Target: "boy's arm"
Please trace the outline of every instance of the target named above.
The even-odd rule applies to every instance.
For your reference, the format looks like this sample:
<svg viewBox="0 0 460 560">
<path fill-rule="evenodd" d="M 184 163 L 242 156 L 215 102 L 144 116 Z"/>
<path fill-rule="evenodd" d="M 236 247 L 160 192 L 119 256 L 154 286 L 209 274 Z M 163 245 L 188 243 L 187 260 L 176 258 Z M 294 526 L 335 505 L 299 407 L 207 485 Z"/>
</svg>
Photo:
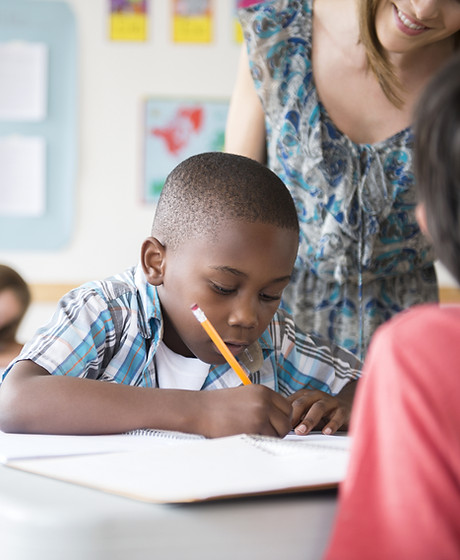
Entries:
<svg viewBox="0 0 460 560">
<path fill-rule="evenodd" d="M 208 437 L 217 437 L 246 432 L 277 436 L 283 436 L 290 430 L 292 407 L 288 400 L 266 387 L 259 385 L 254 385 L 211 391 L 193 391 L 144 388 L 82 378 L 52 375 L 30 360 L 16 362 L 0 388 L 0 430 L 12 432 L 67 434 L 91 434 L 120 433 L 139 428 L 151 428 L 173 430 L 201 434 Z"/>
<path fill-rule="evenodd" d="M 299 435 L 307 434 L 313 429 L 322 429 L 325 434 L 335 433 L 339 429 L 347 429 L 356 385 L 361 373 L 362 363 L 357 357 L 347 350 L 321 338 L 307 334 L 296 326 L 291 316 L 279 308 L 271 328 L 271 338 L 277 340 L 279 346 L 275 349 L 278 354 L 280 383 L 284 393 L 290 392 L 288 399 L 293 407 L 292 426 Z M 298 386 L 304 389 L 297 390 Z"/>
</svg>

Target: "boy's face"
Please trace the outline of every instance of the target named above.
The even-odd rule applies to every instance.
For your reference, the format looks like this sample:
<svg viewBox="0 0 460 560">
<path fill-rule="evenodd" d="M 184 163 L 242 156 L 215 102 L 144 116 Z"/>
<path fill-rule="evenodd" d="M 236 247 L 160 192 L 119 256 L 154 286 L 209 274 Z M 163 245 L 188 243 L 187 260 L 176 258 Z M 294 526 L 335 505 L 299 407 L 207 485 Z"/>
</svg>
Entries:
<svg viewBox="0 0 460 560">
<path fill-rule="evenodd" d="M 217 364 L 226 362 L 191 311 L 191 306 L 196 303 L 204 312 L 234 355 L 238 355 L 259 338 L 268 325 L 279 305 L 282 292 L 289 282 L 298 248 L 298 236 L 296 232 L 266 224 L 229 221 L 220 226 L 213 234 L 187 240 L 174 252 L 165 250 L 162 282 L 158 290 L 165 322 L 164 341 L 170 349 L 185 356 L 195 356 L 205 362 Z"/>
</svg>

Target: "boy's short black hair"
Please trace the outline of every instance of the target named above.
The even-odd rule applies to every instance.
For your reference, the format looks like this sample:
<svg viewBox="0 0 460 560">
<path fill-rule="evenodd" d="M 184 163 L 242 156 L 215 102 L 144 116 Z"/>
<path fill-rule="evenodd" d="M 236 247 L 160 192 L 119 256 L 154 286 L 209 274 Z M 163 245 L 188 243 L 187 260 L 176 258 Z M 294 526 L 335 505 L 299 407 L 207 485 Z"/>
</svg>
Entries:
<svg viewBox="0 0 460 560">
<path fill-rule="evenodd" d="M 223 222 L 229 220 L 238 220 L 248 222 L 262 222 L 298 232 L 299 227 L 296 209 L 290 193 L 280 178 L 265 166 L 247 157 L 221 152 L 210 152 L 193 156 L 180 163 L 168 176 L 159 199 L 153 224 L 152 235 L 157 238 L 167 247 L 174 249 L 182 242 L 193 236 L 211 233 Z"/>
<path fill-rule="evenodd" d="M 428 229 L 438 258 L 460 284 L 460 53 L 458 53 L 436 74 L 423 93 L 417 105 L 414 124 L 415 144 L 415 153 L 414 158 L 419 200 L 424 203 Z"/>
</svg>

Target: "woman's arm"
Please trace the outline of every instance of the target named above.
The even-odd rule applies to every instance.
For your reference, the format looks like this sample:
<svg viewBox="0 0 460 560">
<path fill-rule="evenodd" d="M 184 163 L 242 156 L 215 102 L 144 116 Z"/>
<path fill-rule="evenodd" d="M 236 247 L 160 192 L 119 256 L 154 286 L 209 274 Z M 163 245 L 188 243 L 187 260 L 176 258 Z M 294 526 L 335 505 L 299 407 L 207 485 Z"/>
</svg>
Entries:
<svg viewBox="0 0 460 560">
<path fill-rule="evenodd" d="M 249 157 L 261 163 L 266 163 L 266 133 L 263 107 L 256 91 L 250 71 L 248 57 L 245 45 L 243 45 L 241 52 L 237 76 L 230 104 L 226 127 L 225 140 L 225 151 Z"/>
</svg>

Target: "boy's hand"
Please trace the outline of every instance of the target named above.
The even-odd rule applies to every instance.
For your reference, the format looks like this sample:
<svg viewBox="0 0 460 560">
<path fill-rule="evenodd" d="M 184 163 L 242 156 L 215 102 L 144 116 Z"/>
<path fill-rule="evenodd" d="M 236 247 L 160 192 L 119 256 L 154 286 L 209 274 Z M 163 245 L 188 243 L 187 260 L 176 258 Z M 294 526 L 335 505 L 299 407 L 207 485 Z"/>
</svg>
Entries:
<svg viewBox="0 0 460 560">
<path fill-rule="evenodd" d="M 292 406 L 286 398 L 265 386 L 255 384 L 228 389 L 221 389 L 213 391 L 203 391 L 195 394 L 199 404 L 198 412 L 199 416 L 197 432 L 209 437 L 219 437 L 243 433 L 258 434 L 283 437 L 290 431 L 291 427 Z"/>
<path fill-rule="evenodd" d="M 291 403 L 293 412 L 292 417 L 292 427 L 298 435 L 305 435 L 315 428 L 321 428 L 323 433 L 329 435 L 334 433 L 341 428 L 348 429 L 352 404 L 356 382 L 351 382 L 338 395 L 334 396 L 318 390 L 313 390 L 303 389 L 289 396 L 288 399 Z"/>
</svg>

